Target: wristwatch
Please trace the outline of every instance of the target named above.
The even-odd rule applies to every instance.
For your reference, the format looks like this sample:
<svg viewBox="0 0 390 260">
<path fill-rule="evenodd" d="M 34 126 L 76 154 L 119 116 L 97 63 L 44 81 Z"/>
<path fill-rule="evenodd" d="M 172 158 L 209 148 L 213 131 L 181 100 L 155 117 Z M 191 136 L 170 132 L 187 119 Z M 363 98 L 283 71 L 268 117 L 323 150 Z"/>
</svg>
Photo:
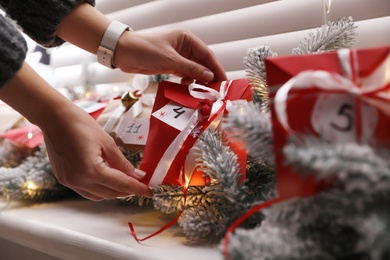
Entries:
<svg viewBox="0 0 390 260">
<path fill-rule="evenodd" d="M 113 59 L 116 46 L 121 35 L 126 31 L 133 31 L 129 26 L 117 21 L 112 21 L 108 28 L 106 30 L 104 34 L 99 47 L 97 51 L 97 59 L 99 63 L 107 67 L 112 69 L 116 68 Z"/>
</svg>

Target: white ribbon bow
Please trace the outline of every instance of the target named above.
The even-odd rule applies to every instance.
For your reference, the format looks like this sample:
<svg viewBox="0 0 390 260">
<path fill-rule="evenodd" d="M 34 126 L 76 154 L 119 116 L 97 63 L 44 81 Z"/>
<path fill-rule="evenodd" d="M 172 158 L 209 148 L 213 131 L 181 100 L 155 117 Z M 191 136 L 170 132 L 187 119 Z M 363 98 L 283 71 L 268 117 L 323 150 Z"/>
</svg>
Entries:
<svg viewBox="0 0 390 260">
<path fill-rule="evenodd" d="M 211 117 L 220 109 L 224 102 L 227 94 L 229 92 L 232 81 L 230 79 L 229 81 L 225 81 L 221 82 L 219 91 L 217 91 L 211 88 L 196 83 L 192 83 L 188 86 L 189 92 L 193 97 L 200 99 L 208 99 L 212 101 L 216 101 L 213 103 L 212 110 L 210 116 Z M 230 107 L 230 101 L 226 101 L 226 105 Z M 199 91 L 199 90 L 203 90 L 204 91 Z"/>
</svg>

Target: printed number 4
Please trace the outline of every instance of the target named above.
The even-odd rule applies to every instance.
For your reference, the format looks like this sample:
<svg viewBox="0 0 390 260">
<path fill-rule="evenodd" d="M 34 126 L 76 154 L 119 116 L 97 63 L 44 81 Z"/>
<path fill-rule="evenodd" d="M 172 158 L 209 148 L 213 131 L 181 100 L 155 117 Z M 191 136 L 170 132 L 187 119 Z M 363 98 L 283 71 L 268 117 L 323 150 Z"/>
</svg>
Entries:
<svg viewBox="0 0 390 260">
<path fill-rule="evenodd" d="M 137 126 L 136 127 L 134 122 L 132 125 L 128 126 L 128 130 L 127 128 L 126 133 L 135 133 L 137 134 L 142 125 L 143 124 L 140 124 Z M 134 131 L 132 132 L 133 127 L 134 127 Z"/>
<path fill-rule="evenodd" d="M 331 122 L 330 126 L 339 131 L 346 132 L 350 131 L 352 130 L 353 122 L 353 117 L 351 113 L 353 110 L 353 108 L 351 104 L 343 104 L 338 111 L 338 115 L 345 117 L 347 120 L 347 124 L 344 126 L 340 126 L 340 124 L 337 124 L 333 122 Z"/>
<path fill-rule="evenodd" d="M 184 109 L 183 111 L 183 107 L 179 107 L 172 110 L 178 115 L 176 115 L 173 117 L 176 119 L 181 115 L 186 112 L 185 111 Z"/>
</svg>

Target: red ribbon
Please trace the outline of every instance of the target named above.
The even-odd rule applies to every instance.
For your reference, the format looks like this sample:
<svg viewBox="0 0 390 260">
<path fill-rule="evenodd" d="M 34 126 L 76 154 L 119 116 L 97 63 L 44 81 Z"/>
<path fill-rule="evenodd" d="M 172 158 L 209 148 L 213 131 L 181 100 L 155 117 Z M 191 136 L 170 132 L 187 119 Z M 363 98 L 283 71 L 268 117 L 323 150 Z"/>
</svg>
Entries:
<svg viewBox="0 0 390 260">
<path fill-rule="evenodd" d="M 161 233 L 170 227 L 177 222 L 184 210 L 184 208 L 186 203 L 187 193 L 187 189 L 186 185 L 183 185 L 183 208 L 175 218 L 155 232 L 143 238 L 139 239 L 136 234 L 135 230 L 132 223 L 130 221 L 128 224 L 129 227 L 132 235 L 137 242 L 139 243 L 157 235 Z M 184 177 L 184 173 L 182 176 Z"/>
</svg>

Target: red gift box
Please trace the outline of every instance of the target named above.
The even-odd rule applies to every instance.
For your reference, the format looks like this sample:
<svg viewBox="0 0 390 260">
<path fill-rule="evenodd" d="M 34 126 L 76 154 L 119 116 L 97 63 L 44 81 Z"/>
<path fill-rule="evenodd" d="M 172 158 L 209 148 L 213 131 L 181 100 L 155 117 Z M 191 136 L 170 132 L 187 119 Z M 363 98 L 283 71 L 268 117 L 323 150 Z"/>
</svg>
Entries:
<svg viewBox="0 0 390 260">
<path fill-rule="evenodd" d="M 336 52 L 298 56 L 293 56 L 269 58 L 265 62 L 271 109 L 271 115 L 273 126 L 273 138 L 274 142 L 278 192 L 280 198 L 285 199 L 296 196 L 315 195 L 321 188 L 321 184 L 315 182 L 313 178 L 304 178 L 300 174 L 294 173 L 290 167 L 284 164 L 283 148 L 286 144 L 290 135 L 295 134 L 319 136 L 333 142 L 349 142 L 366 143 L 379 142 L 385 144 L 390 144 L 390 101 L 390 60 L 389 56 L 390 46 L 358 50 L 352 49 L 343 49 Z"/>
<path fill-rule="evenodd" d="M 182 172 L 184 164 L 188 166 L 188 151 L 199 135 L 210 124 L 217 124 L 225 111 L 226 102 L 240 99 L 251 100 L 251 88 L 247 80 L 241 79 L 231 81 L 210 83 L 203 86 L 196 84 L 186 85 L 165 81 L 161 82 L 158 89 L 150 120 L 150 126 L 148 139 L 145 148 L 140 166 L 140 169 L 146 172 L 146 176 L 143 182 L 153 187 L 163 184 L 182 185 Z M 190 169 L 191 175 L 189 185 L 204 185 L 205 182 L 202 175 L 196 172 L 196 169 Z M 211 99 L 212 104 L 211 115 L 205 117 L 201 115 L 206 113 L 202 102 L 207 99 Z M 240 165 L 246 165 L 246 155 L 244 156 L 239 156 Z M 221 97 L 213 99 L 214 94 Z M 242 153 L 238 147 L 236 153 Z M 194 161 L 191 166 L 194 167 L 195 163 Z"/>
</svg>

